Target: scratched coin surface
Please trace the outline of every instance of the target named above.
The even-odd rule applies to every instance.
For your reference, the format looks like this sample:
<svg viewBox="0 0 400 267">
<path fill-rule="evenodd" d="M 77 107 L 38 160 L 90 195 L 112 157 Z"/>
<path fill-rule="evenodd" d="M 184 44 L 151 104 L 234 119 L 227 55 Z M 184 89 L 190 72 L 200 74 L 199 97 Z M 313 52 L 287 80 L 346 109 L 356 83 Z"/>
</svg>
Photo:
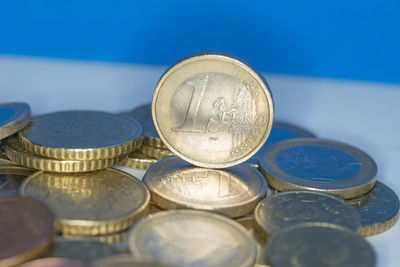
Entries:
<svg viewBox="0 0 400 267">
<path fill-rule="evenodd" d="M 135 150 L 141 143 L 142 126 L 134 120 L 126 116 L 102 112 L 90 111 L 66 111 L 62 112 L 50 113 L 33 118 L 32 124 L 19 133 L 18 136 L 21 143 L 28 151 L 46 157 L 63 160 L 89 160 L 110 158 L 114 158 L 123 154 L 127 154 Z"/>
<path fill-rule="evenodd" d="M 228 218 L 214 213 L 192 210 L 171 210 L 157 213 L 147 217 L 135 224 L 130 233 L 128 239 L 129 247 L 134 257 L 148 257 L 169 265 L 176 266 L 252 266 L 256 260 L 257 246 L 255 241 L 243 226 Z"/>
<path fill-rule="evenodd" d="M 13 197 L 17 197 L 18 195 L 18 189 L 23 180 L 28 176 L 32 174 L 35 170 L 30 169 L 22 167 L 10 166 L 0 166 L 0 198 Z"/>
<path fill-rule="evenodd" d="M 54 258 L 44 258 L 38 259 L 19 266 L 22 267 L 90 267 L 90 265 L 80 261 L 71 259 L 63 258 L 56 258 L 52 257 Z"/>
<path fill-rule="evenodd" d="M 266 254 L 269 261 L 272 266 L 295 266 L 342 267 L 373 267 L 376 263 L 375 254 L 372 248 L 368 242 L 358 234 L 344 227 L 332 224 L 306 223 L 285 228 L 280 231 L 269 240 L 266 250 Z"/>
<path fill-rule="evenodd" d="M 0 140 L 5 138 L 21 130 L 28 125 L 31 120 L 31 110 L 29 105 L 25 103 L 10 103 L 6 104 L 0 104 Z"/>
<path fill-rule="evenodd" d="M 264 177 L 255 169 L 245 164 L 241 164 L 225 169 L 208 169 L 195 166 L 177 157 L 172 157 L 160 161 L 151 166 L 145 174 L 143 181 L 150 190 L 154 204 L 164 209 L 169 209 L 186 208 L 213 211 L 231 217 L 240 217 L 252 212 L 257 204 L 266 194 L 268 185 Z"/>
<path fill-rule="evenodd" d="M 268 235 L 274 234 L 281 229 L 289 226 L 307 222 L 317 222 L 337 224 L 357 232 L 361 224 L 359 215 L 355 208 L 342 199 L 329 194 L 307 191 L 290 191 L 278 194 L 264 200 L 259 203 L 254 212 L 254 216 L 258 227 Z"/>
<path fill-rule="evenodd" d="M 145 185 L 132 176 L 124 172 L 111 168 L 88 173 L 68 174 L 41 172 L 37 172 L 27 178 L 21 185 L 19 191 L 20 195 L 37 199 L 45 203 L 52 209 L 56 216 L 58 230 L 66 234 L 79 235 L 97 235 L 123 231 L 144 215 L 147 211 L 150 200 L 150 195 Z"/>
<path fill-rule="evenodd" d="M 324 192 L 334 194 L 346 199 L 354 198 L 368 192 L 376 184 L 377 170 L 377 166 L 373 159 L 367 154 L 359 149 L 352 146 L 334 141 L 312 138 L 301 138 L 283 141 L 272 145 L 265 149 L 260 160 L 260 168 L 265 175 L 270 185 L 279 191 L 283 191 L 301 189 Z"/>
<path fill-rule="evenodd" d="M 39 256 L 44 253 L 49 246 L 54 236 L 54 216 L 50 209 L 39 201 L 27 198 L 2 198 L 0 202 L 0 266 L 12 266 L 20 264 Z"/>
<path fill-rule="evenodd" d="M 197 166 L 211 168 L 221 168 L 236 165 L 248 159 L 258 151 L 267 139 L 271 130 L 274 116 L 274 109 L 271 93 L 262 76 L 240 60 L 231 56 L 214 53 L 205 53 L 191 56 L 176 63 L 161 77 L 154 94 L 152 104 L 152 114 L 155 127 L 164 143 L 172 151 L 181 158 Z"/>
</svg>

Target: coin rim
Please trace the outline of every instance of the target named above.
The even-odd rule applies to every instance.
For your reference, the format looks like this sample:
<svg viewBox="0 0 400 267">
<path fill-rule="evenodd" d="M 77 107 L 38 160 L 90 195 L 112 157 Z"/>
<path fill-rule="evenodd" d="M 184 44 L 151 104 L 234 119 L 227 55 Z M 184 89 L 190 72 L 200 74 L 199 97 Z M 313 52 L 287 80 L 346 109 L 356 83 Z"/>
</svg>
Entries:
<svg viewBox="0 0 400 267">
<path fill-rule="evenodd" d="M 20 105 L 24 107 L 24 109 L 22 113 L 17 115 L 17 117 L 13 120 L 6 124 L 0 127 L 0 139 L 3 139 L 9 136 L 10 136 L 26 127 L 31 121 L 32 119 L 31 110 L 30 106 L 26 103 L 22 102 L 16 102 L 12 103 L 1 104 L 0 109 L 7 106 L 11 106 Z"/>
</svg>

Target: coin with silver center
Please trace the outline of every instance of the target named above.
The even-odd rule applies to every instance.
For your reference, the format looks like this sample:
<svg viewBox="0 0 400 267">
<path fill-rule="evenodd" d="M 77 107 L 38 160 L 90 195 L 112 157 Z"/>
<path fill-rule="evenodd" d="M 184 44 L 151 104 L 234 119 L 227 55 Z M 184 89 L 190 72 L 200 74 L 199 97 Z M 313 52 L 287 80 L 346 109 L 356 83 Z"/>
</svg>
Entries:
<svg viewBox="0 0 400 267">
<path fill-rule="evenodd" d="M 23 180 L 28 176 L 32 174 L 35 170 L 29 169 L 23 167 L 9 166 L 0 166 L 0 198 L 9 197 L 17 197 L 18 195 L 18 189 Z"/>
<path fill-rule="evenodd" d="M 0 104 L 0 140 L 5 138 L 21 130 L 28 125 L 31 120 L 31 110 L 29 105 L 25 103 L 10 103 L 6 104 Z"/>
<path fill-rule="evenodd" d="M 165 145 L 179 157 L 197 166 L 211 168 L 222 168 L 236 165 L 248 159 L 258 151 L 267 139 L 271 130 L 274 114 L 274 108 L 271 94 L 267 84 L 261 75 L 240 60 L 231 56 L 215 53 L 205 53 L 191 56 L 179 61 L 164 74 L 157 85 L 152 102 L 152 114 L 155 127 Z"/>
</svg>

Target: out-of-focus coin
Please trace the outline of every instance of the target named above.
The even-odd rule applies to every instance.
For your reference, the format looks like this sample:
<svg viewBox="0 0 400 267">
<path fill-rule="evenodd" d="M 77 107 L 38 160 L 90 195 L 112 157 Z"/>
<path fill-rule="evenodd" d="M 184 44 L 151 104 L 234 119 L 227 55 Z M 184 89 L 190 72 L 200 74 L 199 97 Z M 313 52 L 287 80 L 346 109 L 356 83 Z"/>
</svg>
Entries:
<svg viewBox="0 0 400 267">
<path fill-rule="evenodd" d="M 27 176 L 31 175 L 34 171 L 35 170 L 24 168 L 25 167 L 7 166 L 0 166 L 0 198 L 11 197 L 17 197 L 18 195 L 18 189 L 21 183 Z"/>
<path fill-rule="evenodd" d="M 374 188 L 370 192 L 356 199 L 351 199 L 347 201 L 354 206 L 360 215 L 361 221 L 361 227 L 360 231 L 363 236 L 369 236 L 378 234 L 387 230 L 393 226 L 397 222 L 399 215 L 399 200 L 396 194 L 387 186 L 380 182 L 377 182 Z"/>
<path fill-rule="evenodd" d="M 157 159 L 151 158 L 148 156 L 141 153 L 137 153 L 135 152 L 131 154 L 130 154 L 128 158 L 118 163 L 118 165 L 130 168 L 143 170 L 147 170 L 150 166 L 158 161 Z"/>
<path fill-rule="evenodd" d="M 376 184 L 377 167 L 373 159 L 364 152 L 354 147 L 341 143 L 329 140 L 324 140 L 313 138 L 300 138 L 283 141 L 270 146 L 264 151 L 260 160 L 260 167 L 267 179 L 270 185 L 280 191 L 303 189 L 324 192 L 336 195 L 346 199 L 357 197 L 369 191 Z"/>
<path fill-rule="evenodd" d="M 18 134 L 21 144 L 29 151 L 35 154 L 50 158 L 64 160 L 91 160 L 113 158 L 129 153 L 135 150 L 141 143 L 142 126 L 134 120 L 126 116 L 102 112 L 88 111 L 66 111 L 42 115 L 34 118 L 32 124 Z"/>
<path fill-rule="evenodd" d="M 112 168 L 108 168 L 100 171 L 76 174 L 68 174 L 37 172 L 26 179 L 21 185 L 19 191 L 20 195 L 37 199 L 49 205 L 56 215 L 58 230 L 65 234 L 76 235 L 94 235 L 105 234 L 123 231 L 144 215 L 147 211 L 150 200 L 150 195 L 148 190 L 142 183 L 132 176 L 124 172 Z"/>
<path fill-rule="evenodd" d="M 153 147 L 146 145 L 142 145 L 139 149 L 142 153 L 148 156 L 158 160 L 170 157 L 175 155 L 173 152 L 168 149 Z"/>
<path fill-rule="evenodd" d="M 271 93 L 265 80 L 257 72 L 240 60 L 231 56 L 215 53 L 205 53 L 190 56 L 176 63 L 161 77 L 154 94 L 152 104 L 152 115 L 155 126 L 164 144 L 179 157 L 197 166 L 211 168 L 222 168 L 236 165 L 248 159 L 260 149 L 267 139 L 271 130 L 274 116 L 274 109 Z"/>
<path fill-rule="evenodd" d="M 28 125 L 31 120 L 31 110 L 29 105 L 25 103 L 11 103 L 7 104 L 0 104 L 0 140 L 5 138 L 21 130 Z"/>
<path fill-rule="evenodd" d="M 149 214 L 153 214 L 159 212 L 164 211 L 166 210 L 162 209 L 154 204 L 155 203 L 151 203 L 150 206 L 149 210 Z"/>
<path fill-rule="evenodd" d="M 307 223 L 284 228 L 270 239 L 267 245 L 266 254 L 271 265 L 274 266 L 295 266 L 342 267 L 374 267 L 376 261 L 374 252 L 372 248 L 366 240 L 356 233 L 344 227 L 331 224 Z"/>
<path fill-rule="evenodd" d="M 147 217 L 138 222 L 132 229 L 128 238 L 129 247 L 134 257 L 148 257 L 156 260 L 160 262 L 174 266 L 252 266 L 256 260 L 257 246 L 255 241 L 243 226 L 228 218 L 217 214 L 202 211 L 188 210 L 171 210 L 157 213 Z"/>
<path fill-rule="evenodd" d="M 93 263 L 94 267 L 165 267 L 170 266 L 154 261 L 156 260 L 148 259 L 140 259 L 132 257 L 132 255 L 118 255 L 120 256 L 115 256 L 99 260 Z"/>
<path fill-rule="evenodd" d="M 12 161 L 16 163 L 26 167 L 44 171 L 55 172 L 73 173 L 80 172 L 84 172 L 93 171 L 106 168 L 118 163 L 128 157 L 128 154 L 121 155 L 115 158 L 111 158 L 92 160 L 62 160 L 52 159 L 36 155 L 30 153 L 23 147 L 20 144 L 16 138 L 9 138 L 5 146 L 6 154 Z"/>
<path fill-rule="evenodd" d="M 44 253 L 49 246 L 54 236 L 54 216 L 50 209 L 39 201 L 27 198 L 2 198 L 0 202 L 0 266 L 12 266 L 17 265 L 32 259 Z"/>
<path fill-rule="evenodd" d="M 147 186 L 151 193 L 153 202 L 158 206 L 164 209 L 188 208 L 195 209 L 213 211 L 231 217 L 240 217 L 252 212 L 259 201 L 265 196 L 268 186 L 264 177 L 255 169 L 245 164 L 242 164 L 225 169 L 208 169 L 194 166 L 176 157 L 172 157 L 160 161 L 149 168 L 144 177 L 143 181 Z"/>
<path fill-rule="evenodd" d="M 307 191 L 288 191 L 273 196 L 260 202 L 257 206 L 254 212 L 255 221 L 257 226 L 267 236 L 275 233 L 283 228 L 294 225 L 307 222 L 316 222 L 337 224 L 348 228 L 353 231 L 358 231 L 361 225 L 360 218 L 356 209 L 345 201 L 332 195 L 322 193 Z"/>
<path fill-rule="evenodd" d="M 91 266 L 87 264 L 80 261 L 71 259 L 63 258 L 41 258 L 43 259 L 38 259 L 19 266 L 22 267 L 89 267 Z"/>
</svg>

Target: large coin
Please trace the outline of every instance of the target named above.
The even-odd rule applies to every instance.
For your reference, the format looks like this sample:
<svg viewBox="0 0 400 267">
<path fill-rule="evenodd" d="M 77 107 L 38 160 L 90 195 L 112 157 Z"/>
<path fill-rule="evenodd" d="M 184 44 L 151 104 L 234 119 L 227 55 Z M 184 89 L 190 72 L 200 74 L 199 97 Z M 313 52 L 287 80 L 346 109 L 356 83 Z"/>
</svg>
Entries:
<svg viewBox="0 0 400 267">
<path fill-rule="evenodd" d="M 50 209 L 39 201 L 27 198 L 5 198 L 0 200 L 0 266 L 12 266 L 17 265 L 34 258 L 44 253 L 49 246 L 54 236 L 54 216 Z"/>
<path fill-rule="evenodd" d="M 88 160 L 114 158 L 124 154 L 128 154 L 133 151 L 140 145 L 141 141 L 142 128 L 140 124 L 134 120 L 126 116 L 102 112 L 88 111 L 66 111 L 42 115 L 34 118 L 32 124 L 22 131 L 18 135 L 22 145 L 30 152 L 46 157 L 63 160 Z"/>
<path fill-rule="evenodd" d="M 70 259 L 64 258 L 41 258 L 43 259 L 38 259 L 24 264 L 19 267 L 90 267 L 90 265 L 77 260 Z"/>
<path fill-rule="evenodd" d="M 148 257 L 169 265 L 177 266 L 252 266 L 256 260 L 257 246 L 255 241 L 243 226 L 232 220 L 223 216 L 216 214 L 202 211 L 188 210 L 175 210 L 160 212 L 147 217 L 138 222 L 133 228 L 128 238 L 129 248 L 135 257 Z"/>
<path fill-rule="evenodd" d="M 361 236 L 345 227 L 331 224 L 306 223 L 285 228 L 280 231 L 270 239 L 267 246 L 266 253 L 269 261 L 272 266 L 286 266 L 284 267 L 297 266 L 339 267 L 374 267 L 376 261 L 374 252 L 371 246 Z"/>
<path fill-rule="evenodd" d="M 209 169 L 194 166 L 176 157 L 172 157 L 160 161 L 150 167 L 146 173 L 143 181 L 149 189 L 152 195 L 152 201 L 158 206 L 165 209 L 187 208 L 205 210 L 216 212 L 231 217 L 240 217 L 252 212 L 259 201 L 265 196 L 268 186 L 264 177 L 255 169 L 245 164 L 241 164 L 236 166 L 225 169 Z"/>
<path fill-rule="evenodd" d="M 369 191 L 376 184 L 377 168 L 376 164 L 372 158 L 364 152 L 352 146 L 329 140 L 325 140 L 313 138 L 300 138 L 283 141 L 270 146 L 264 151 L 260 160 L 260 167 L 265 175 L 270 185 L 279 191 L 302 189 L 324 192 L 334 194 L 346 199 L 357 197 Z"/>
<path fill-rule="evenodd" d="M 124 172 L 110 168 L 104 170 L 87 173 L 73 174 L 69 174 L 38 172 L 28 177 L 21 185 L 19 191 L 21 195 L 37 199 L 47 204 L 53 211 L 56 215 L 58 230 L 65 234 L 80 235 L 94 235 L 105 234 L 122 231 L 126 229 L 147 212 L 150 200 L 150 195 L 146 187 L 142 183 L 132 176 Z"/>
<path fill-rule="evenodd" d="M 152 105 L 152 114 L 155 126 L 162 140 L 170 150 L 183 159 L 197 166 L 211 168 L 221 168 L 236 165 L 248 159 L 260 149 L 267 139 L 272 127 L 274 110 L 271 94 L 267 84 L 259 74 L 240 60 L 224 54 L 208 53 L 194 55 L 178 62 L 167 71 L 161 78 L 154 93 Z"/>
<path fill-rule="evenodd" d="M 20 185 L 24 179 L 35 171 L 36 170 L 28 169 L 23 167 L 9 166 L 0 166 L 0 198 L 11 197 L 17 197 L 18 195 L 18 189 Z"/>
<path fill-rule="evenodd" d="M 28 125 L 31 120 L 31 110 L 29 105 L 25 103 L 11 103 L 7 104 L 0 104 L 0 140 L 5 138 L 21 130 Z"/>
</svg>

